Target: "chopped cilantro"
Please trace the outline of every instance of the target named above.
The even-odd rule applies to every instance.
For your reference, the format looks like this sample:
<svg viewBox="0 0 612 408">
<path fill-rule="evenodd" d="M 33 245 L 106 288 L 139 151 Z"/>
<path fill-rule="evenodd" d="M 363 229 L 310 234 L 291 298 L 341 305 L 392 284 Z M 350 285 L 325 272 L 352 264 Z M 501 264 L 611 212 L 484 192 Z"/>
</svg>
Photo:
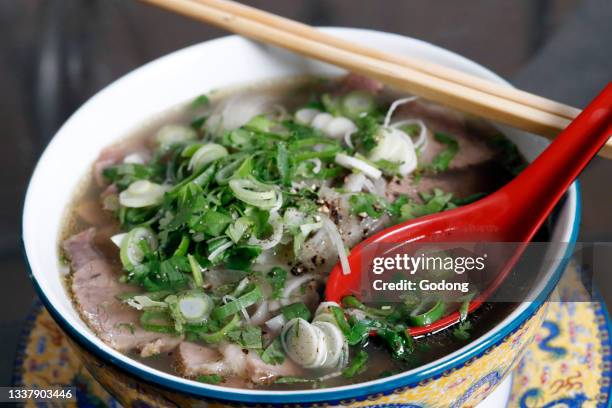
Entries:
<svg viewBox="0 0 612 408">
<path fill-rule="evenodd" d="M 439 142 L 446 145 L 445 149 L 436 155 L 432 160 L 429 166 L 433 171 L 440 172 L 444 171 L 448 169 L 451 162 L 457 153 L 459 149 L 459 145 L 455 138 L 443 133 L 437 132 L 434 134 L 434 138 Z"/>
<path fill-rule="evenodd" d="M 271 299 L 280 299 L 282 295 L 287 277 L 287 271 L 279 267 L 273 267 L 267 275 L 267 278 L 270 283 L 272 287 L 272 294 Z"/>
<path fill-rule="evenodd" d="M 288 321 L 294 318 L 301 318 L 305 320 L 309 321 L 312 316 L 310 311 L 304 303 L 299 302 L 288 305 L 282 307 L 281 311 L 286 320 Z"/>
<path fill-rule="evenodd" d="M 382 197 L 378 195 L 369 193 L 353 193 L 349 199 L 350 209 L 352 213 L 361 215 L 364 214 L 374 218 L 378 218 L 383 215 L 388 206 L 387 201 Z"/>
<path fill-rule="evenodd" d="M 201 375 L 196 378 L 200 382 L 212 384 L 218 384 L 224 381 L 224 377 L 220 375 L 216 374 L 211 374 L 207 375 Z"/>
<path fill-rule="evenodd" d="M 275 365 L 284 363 L 285 355 L 280 339 L 277 337 L 264 351 L 261 355 L 262 359 L 265 363 Z"/>
</svg>

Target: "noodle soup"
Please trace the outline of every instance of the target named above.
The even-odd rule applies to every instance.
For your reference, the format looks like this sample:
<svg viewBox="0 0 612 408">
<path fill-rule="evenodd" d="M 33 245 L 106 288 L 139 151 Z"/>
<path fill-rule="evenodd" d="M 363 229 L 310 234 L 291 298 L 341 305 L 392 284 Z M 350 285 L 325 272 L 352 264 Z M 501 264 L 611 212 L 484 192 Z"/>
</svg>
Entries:
<svg viewBox="0 0 612 408">
<path fill-rule="evenodd" d="M 389 305 L 365 304 L 356 297 L 345 298 L 342 305 L 326 302 L 322 294 L 327 274 L 338 261 L 346 267 L 347 249 L 390 225 L 470 203 L 499 188 L 513 177 L 525 163 L 515 146 L 490 125 L 420 99 L 398 94 L 369 79 L 350 74 L 336 81 L 311 78 L 264 84 L 202 96 L 163 115 L 100 154 L 66 222 L 63 251 L 71 270 L 66 283 L 76 308 L 89 327 L 108 345 L 156 368 L 199 381 L 232 387 L 286 390 L 350 384 L 391 375 L 434 360 L 456 350 L 494 326 L 514 308 L 513 304 L 487 304 L 456 327 L 423 338 L 411 339 L 407 328 L 420 322 L 413 317 L 419 301 Z"/>
</svg>

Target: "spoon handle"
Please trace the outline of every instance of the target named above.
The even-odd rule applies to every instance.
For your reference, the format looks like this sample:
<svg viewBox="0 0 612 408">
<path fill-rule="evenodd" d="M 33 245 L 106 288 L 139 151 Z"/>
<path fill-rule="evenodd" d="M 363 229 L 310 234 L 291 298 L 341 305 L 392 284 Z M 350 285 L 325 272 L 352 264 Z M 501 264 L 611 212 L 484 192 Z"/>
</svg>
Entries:
<svg viewBox="0 0 612 408">
<path fill-rule="evenodd" d="M 508 212 L 503 215 L 506 221 L 516 226 L 517 222 L 524 226 L 524 230 L 518 233 L 514 240 L 525 242 L 531 240 L 552 209 L 579 174 L 612 135 L 612 81 L 551 144 L 537 159 L 512 181 L 500 190 L 498 197 L 512 204 L 505 206 Z"/>
</svg>

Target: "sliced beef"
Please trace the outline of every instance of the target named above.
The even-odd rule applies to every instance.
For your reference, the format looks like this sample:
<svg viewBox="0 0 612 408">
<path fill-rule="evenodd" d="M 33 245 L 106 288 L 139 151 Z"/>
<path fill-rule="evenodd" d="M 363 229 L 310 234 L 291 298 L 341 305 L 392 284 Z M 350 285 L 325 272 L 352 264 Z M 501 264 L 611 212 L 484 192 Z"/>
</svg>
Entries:
<svg viewBox="0 0 612 408">
<path fill-rule="evenodd" d="M 234 344 L 224 344 L 216 348 L 189 342 L 182 342 L 177 349 L 175 357 L 175 368 L 182 376 L 193 378 L 198 376 L 215 374 L 223 376 L 227 380 L 243 379 L 248 383 L 257 384 L 269 383 L 280 376 L 298 376 L 301 370 L 287 357 L 282 364 L 272 365 L 264 363 L 256 352 L 241 348 Z"/>
<path fill-rule="evenodd" d="M 489 143 L 488 139 L 498 132 L 493 127 L 486 127 L 472 119 L 468 119 L 464 116 L 441 106 L 419 101 L 416 101 L 399 107 L 394 114 L 392 122 L 418 117 L 423 120 L 429 129 L 427 146 L 419 156 L 419 162 L 421 166 L 429 164 L 435 156 L 448 147 L 435 139 L 434 132 L 441 132 L 453 137 L 458 143 L 459 149 L 449 166 L 449 170 L 461 169 L 493 160 L 499 152 Z M 478 124 L 478 130 L 473 129 Z"/>
<path fill-rule="evenodd" d="M 384 88 L 384 84 L 374 79 L 369 78 L 358 74 L 350 73 L 343 77 L 340 81 L 338 85 L 337 92 L 341 94 L 357 90 L 365 91 L 369 92 L 373 94 L 379 93 Z"/>
<path fill-rule="evenodd" d="M 179 346 L 176 353 L 175 367 L 181 375 L 192 378 L 201 375 L 211 375 L 215 374 L 223 376 L 243 376 L 246 369 L 246 356 L 238 346 L 226 345 L 223 349 L 218 349 L 189 342 L 182 342 Z M 226 352 L 227 356 L 222 353 L 222 350 Z"/>
<path fill-rule="evenodd" d="M 80 202 L 75 208 L 75 211 L 78 217 L 87 224 L 97 226 L 106 224 L 112 222 L 112 218 L 109 212 L 105 211 L 102 211 L 102 206 L 100 201 L 92 199 L 88 199 Z"/>
<path fill-rule="evenodd" d="M 256 384 L 269 383 L 281 376 L 299 376 L 302 370 L 290 359 L 286 357 L 283 364 L 271 365 L 264 362 L 256 352 L 249 352 L 247 356 L 247 370 L 250 381 Z"/>
<path fill-rule="evenodd" d="M 437 174 L 424 175 L 416 182 L 410 177 L 402 179 L 396 178 L 390 182 L 387 194 L 387 198 L 392 201 L 400 194 L 405 194 L 414 199 L 420 201 L 418 193 L 423 192 L 429 193 L 435 188 L 439 188 L 445 192 L 449 192 L 458 198 L 464 198 L 476 193 L 490 193 L 498 189 L 508 181 L 509 177 L 507 173 L 499 164 L 490 161 L 461 169 L 451 170 Z"/>
<path fill-rule="evenodd" d="M 77 271 L 90 262 L 100 258 L 100 253 L 95 248 L 93 244 L 96 234 L 96 228 L 90 228 L 81 232 L 66 239 L 63 244 L 63 248 L 70 260 L 71 265 L 74 271 Z"/>
<path fill-rule="evenodd" d="M 138 292 L 140 288 L 119 282 L 120 268 L 109 262 L 95 246 L 96 229 L 90 228 L 67 239 L 64 243 L 64 249 L 70 261 L 73 272 L 70 286 L 77 309 L 88 326 L 108 345 L 121 352 L 128 352 L 136 349 L 141 351 L 141 355 L 146 357 L 158 353 L 173 350 L 182 338 L 165 334 L 146 331 L 141 327 L 139 322 L 140 312 L 118 300 L 117 295 L 128 292 Z"/>
</svg>

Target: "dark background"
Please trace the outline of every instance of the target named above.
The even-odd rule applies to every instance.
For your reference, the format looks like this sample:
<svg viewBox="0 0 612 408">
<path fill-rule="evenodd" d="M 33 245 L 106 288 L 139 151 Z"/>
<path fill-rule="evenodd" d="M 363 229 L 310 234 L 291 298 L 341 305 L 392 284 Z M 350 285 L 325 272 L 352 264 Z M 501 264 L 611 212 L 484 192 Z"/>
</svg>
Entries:
<svg viewBox="0 0 612 408">
<path fill-rule="evenodd" d="M 23 263 L 20 244 L 21 205 L 30 173 L 43 148 L 64 120 L 81 104 L 99 90 L 117 78 L 148 61 L 188 45 L 225 35 L 222 31 L 131 0 L 0 0 L 0 325 L 0 386 L 10 384 L 13 358 L 23 322 L 35 296 Z M 248 3 L 311 24 L 362 27 L 398 33 L 428 41 L 466 56 L 492 69 L 524 89 L 582 108 L 612 77 L 612 1 L 608 0 L 419 0 L 259 0 Z M 580 239 L 584 241 L 612 241 L 612 161 L 595 159 L 581 177 L 583 197 L 583 219 Z M 611 278 L 602 278 L 598 283 L 608 301 L 612 301 Z"/>
</svg>

